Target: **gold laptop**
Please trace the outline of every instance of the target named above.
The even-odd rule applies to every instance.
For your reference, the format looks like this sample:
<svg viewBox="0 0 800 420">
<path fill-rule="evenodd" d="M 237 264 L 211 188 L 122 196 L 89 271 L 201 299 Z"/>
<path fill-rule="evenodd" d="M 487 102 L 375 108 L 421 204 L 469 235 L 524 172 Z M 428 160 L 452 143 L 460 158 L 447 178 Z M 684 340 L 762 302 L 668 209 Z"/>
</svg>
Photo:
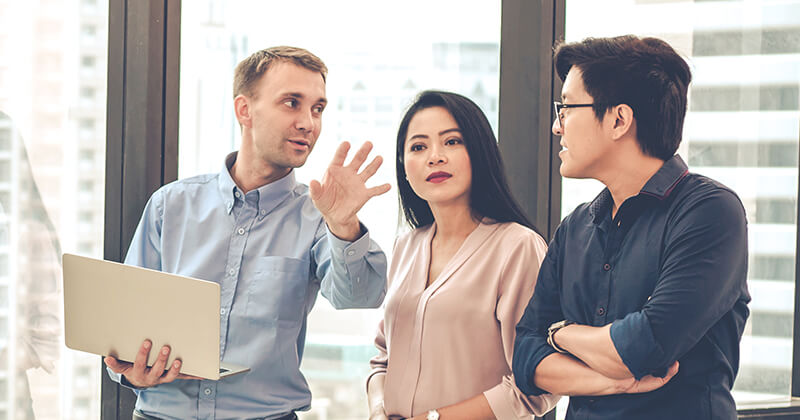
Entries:
<svg viewBox="0 0 800 420">
<path fill-rule="evenodd" d="M 149 338 L 153 344 L 146 365 L 152 366 L 161 347 L 168 344 L 172 349 L 166 367 L 178 357 L 182 362 L 181 373 L 214 380 L 248 371 L 249 368 L 220 363 L 220 286 L 216 283 L 113 262 L 64 253 L 63 257 L 64 313 L 66 347 L 103 356 L 109 355 L 128 362 L 133 362 L 143 341 Z"/>
</svg>

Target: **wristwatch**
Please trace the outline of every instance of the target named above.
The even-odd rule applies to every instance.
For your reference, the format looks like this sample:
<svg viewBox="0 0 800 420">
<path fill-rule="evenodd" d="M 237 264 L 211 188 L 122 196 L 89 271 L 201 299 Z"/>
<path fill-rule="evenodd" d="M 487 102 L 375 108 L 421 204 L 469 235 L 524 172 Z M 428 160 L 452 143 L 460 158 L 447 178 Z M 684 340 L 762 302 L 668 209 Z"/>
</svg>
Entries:
<svg viewBox="0 0 800 420">
<path fill-rule="evenodd" d="M 547 333 L 547 343 L 557 351 L 560 353 L 568 353 L 567 351 L 559 347 L 555 342 L 553 337 L 556 332 L 561 329 L 569 325 L 574 324 L 574 322 L 569 320 L 563 320 L 554 323 L 549 326 Z"/>
<path fill-rule="evenodd" d="M 434 409 L 433 410 L 429 410 L 426 419 L 429 420 L 439 420 L 440 417 L 438 411 Z"/>
</svg>

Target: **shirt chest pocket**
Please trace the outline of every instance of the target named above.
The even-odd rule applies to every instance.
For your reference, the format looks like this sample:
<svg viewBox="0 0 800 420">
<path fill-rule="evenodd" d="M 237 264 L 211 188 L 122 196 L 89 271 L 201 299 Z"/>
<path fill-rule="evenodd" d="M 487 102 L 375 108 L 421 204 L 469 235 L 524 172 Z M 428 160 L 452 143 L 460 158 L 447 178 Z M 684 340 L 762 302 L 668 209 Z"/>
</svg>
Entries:
<svg viewBox="0 0 800 420">
<path fill-rule="evenodd" d="M 305 313 L 306 295 L 309 278 L 310 263 L 306 260 L 284 257 L 260 257 L 256 263 L 252 278 L 248 288 L 247 316 L 252 322 L 275 321 L 284 321 L 295 323 L 300 321 Z"/>
</svg>

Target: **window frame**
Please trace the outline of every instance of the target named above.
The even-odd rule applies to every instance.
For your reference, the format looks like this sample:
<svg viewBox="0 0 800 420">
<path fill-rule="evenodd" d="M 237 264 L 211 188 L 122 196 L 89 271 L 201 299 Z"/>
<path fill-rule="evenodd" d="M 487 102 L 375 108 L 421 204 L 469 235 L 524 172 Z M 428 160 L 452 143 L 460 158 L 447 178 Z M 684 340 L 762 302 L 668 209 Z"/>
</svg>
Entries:
<svg viewBox="0 0 800 420">
<path fill-rule="evenodd" d="M 178 135 L 178 92 L 180 33 L 180 0 L 109 0 L 108 39 L 108 73 L 104 253 L 105 260 L 121 262 L 124 256 L 149 196 L 162 185 L 177 179 Z M 109 379 L 101 357 L 101 419 L 129 420 L 135 404 L 135 394 Z"/>
</svg>

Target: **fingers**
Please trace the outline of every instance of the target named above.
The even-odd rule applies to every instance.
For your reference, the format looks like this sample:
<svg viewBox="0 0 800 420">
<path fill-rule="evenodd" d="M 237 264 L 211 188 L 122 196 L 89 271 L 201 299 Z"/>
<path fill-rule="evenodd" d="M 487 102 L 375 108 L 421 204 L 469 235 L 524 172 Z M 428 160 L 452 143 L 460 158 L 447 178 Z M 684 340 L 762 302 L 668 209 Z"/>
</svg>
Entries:
<svg viewBox="0 0 800 420">
<path fill-rule="evenodd" d="M 373 147 L 371 142 L 367 141 L 361 146 L 354 156 L 352 160 L 348 166 L 354 170 L 357 171 L 366 160 L 369 154 Z"/>
<path fill-rule="evenodd" d="M 331 166 L 344 166 L 345 159 L 349 150 L 350 146 L 349 142 L 344 141 L 340 144 L 337 149 L 331 162 Z"/>
<path fill-rule="evenodd" d="M 115 357 L 108 356 L 104 358 L 105 364 L 114 372 L 119 374 L 123 374 L 133 366 L 131 363 L 123 362 L 118 361 Z"/>
<path fill-rule="evenodd" d="M 321 195 L 322 193 L 322 186 L 320 182 L 316 180 L 312 180 L 309 184 L 309 192 L 310 196 L 313 201 L 317 201 Z"/>
<path fill-rule="evenodd" d="M 375 174 L 381 165 L 383 160 L 381 156 L 376 156 L 368 166 L 364 168 L 364 170 L 359 175 L 364 182 L 365 182 Z"/>
<path fill-rule="evenodd" d="M 169 346 L 163 346 L 161 349 L 155 362 L 152 366 L 147 374 L 147 380 L 149 383 L 156 384 L 160 382 L 160 378 L 163 376 L 170 350 Z"/>
<path fill-rule="evenodd" d="M 373 187 L 368 189 L 367 191 L 369 195 L 370 198 L 383 194 L 389 191 L 391 187 L 390 184 L 386 183 L 379 186 Z"/>
<path fill-rule="evenodd" d="M 678 373 L 679 369 L 679 362 L 677 361 L 671 365 L 668 370 L 664 378 L 665 382 L 667 382 L 670 380 Z"/>
<path fill-rule="evenodd" d="M 169 370 L 164 376 L 160 378 L 160 383 L 166 383 L 171 382 L 178 378 L 180 374 L 181 360 L 174 360 Z"/>
<path fill-rule="evenodd" d="M 143 342 L 135 358 L 134 362 L 134 366 L 136 370 L 144 371 L 147 365 L 147 361 L 150 349 L 152 345 L 151 341 L 146 339 Z"/>
</svg>

